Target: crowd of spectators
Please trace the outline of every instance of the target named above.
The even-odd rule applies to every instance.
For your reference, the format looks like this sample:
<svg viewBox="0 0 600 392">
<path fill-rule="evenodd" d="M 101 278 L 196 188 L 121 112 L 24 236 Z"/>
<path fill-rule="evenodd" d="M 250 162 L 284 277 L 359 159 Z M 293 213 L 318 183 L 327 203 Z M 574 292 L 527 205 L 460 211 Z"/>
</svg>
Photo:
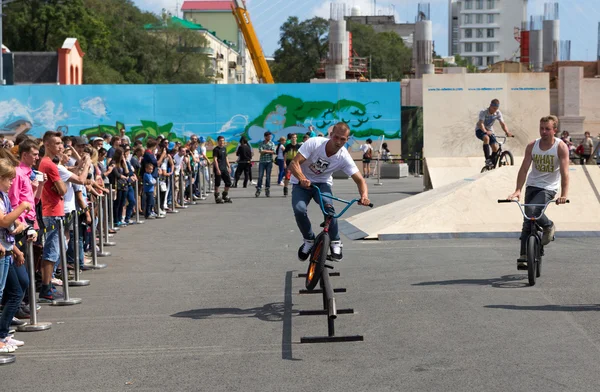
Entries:
<svg viewBox="0 0 600 392">
<path fill-rule="evenodd" d="M 142 213 L 148 220 L 161 216 L 183 203 L 206 198 L 209 186 L 199 186 L 210 183 L 209 165 L 204 138 L 193 135 L 186 143 L 171 142 L 163 137 L 132 142 L 126 135 L 106 135 L 93 137 L 67 136 L 55 131 L 47 131 L 40 140 L 23 134 L 14 141 L 0 140 L 0 294 L 2 308 L 0 318 L 0 353 L 13 352 L 25 343 L 14 336 L 15 327 L 25 324 L 32 311 L 39 311 L 40 307 L 30 309 L 28 291 L 30 284 L 35 286 L 39 303 L 50 303 L 63 298 L 60 288 L 78 262 L 81 271 L 92 268 L 91 252 L 98 238 L 92 238 L 92 225 L 98 225 L 98 209 L 94 209 L 96 216 L 91 214 L 90 203 L 96 203 L 100 195 L 112 196 L 112 219 L 114 227 L 124 227 L 131 224 L 135 213 Z M 28 241 L 32 243 L 35 274 L 35 282 L 30 282 L 26 260 Z M 65 239 L 68 271 L 61 271 L 60 236 Z M 71 222 L 75 213 L 79 219 L 79 237 L 76 241 Z M 79 248 L 79 260 L 75 260 L 75 243 Z M 63 232 L 59 229 L 62 220 Z"/>
</svg>

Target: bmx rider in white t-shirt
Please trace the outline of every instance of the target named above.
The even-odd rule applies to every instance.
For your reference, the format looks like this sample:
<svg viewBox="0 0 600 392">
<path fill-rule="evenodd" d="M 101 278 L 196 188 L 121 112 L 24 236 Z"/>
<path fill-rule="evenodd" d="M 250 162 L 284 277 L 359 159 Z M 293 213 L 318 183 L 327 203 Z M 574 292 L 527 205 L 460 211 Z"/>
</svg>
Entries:
<svg viewBox="0 0 600 392">
<path fill-rule="evenodd" d="M 319 137 L 310 138 L 301 146 L 296 156 L 292 161 L 289 168 L 292 174 L 291 181 L 293 185 L 292 194 L 292 205 L 296 221 L 304 240 L 298 251 L 298 257 L 302 262 L 308 258 L 314 242 L 315 235 L 312 229 L 310 220 L 307 214 L 307 206 L 313 198 L 318 204 L 318 193 L 311 185 L 316 185 L 324 193 L 332 194 L 332 174 L 337 171 L 342 171 L 353 179 L 357 185 L 360 196 L 359 205 L 370 205 L 367 184 L 346 148 L 344 147 L 348 140 L 351 131 L 345 123 L 337 123 L 333 129 L 329 138 Z M 331 257 L 337 261 L 342 259 L 342 246 L 339 235 L 337 220 L 333 219 L 329 228 L 329 233 L 331 237 Z M 323 196 L 323 202 L 328 212 L 333 213 L 333 204 L 330 198 Z"/>
</svg>

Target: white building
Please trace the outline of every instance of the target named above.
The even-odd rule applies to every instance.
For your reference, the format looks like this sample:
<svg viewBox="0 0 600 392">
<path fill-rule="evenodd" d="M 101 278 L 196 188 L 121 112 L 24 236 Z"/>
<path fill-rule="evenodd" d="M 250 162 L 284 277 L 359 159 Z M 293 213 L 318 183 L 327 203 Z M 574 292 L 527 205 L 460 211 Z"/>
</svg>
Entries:
<svg viewBox="0 0 600 392">
<path fill-rule="evenodd" d="M 458 55 L 469 60 L 472 64 L 482 68 L 497 62 L 505 60 L 515 60 L 520 54 L 520 45 L 516 38 L 519 34 L 522 22 L 527 20 L 527 0 L 449 0 L 449 55 Z"/>
</svg>

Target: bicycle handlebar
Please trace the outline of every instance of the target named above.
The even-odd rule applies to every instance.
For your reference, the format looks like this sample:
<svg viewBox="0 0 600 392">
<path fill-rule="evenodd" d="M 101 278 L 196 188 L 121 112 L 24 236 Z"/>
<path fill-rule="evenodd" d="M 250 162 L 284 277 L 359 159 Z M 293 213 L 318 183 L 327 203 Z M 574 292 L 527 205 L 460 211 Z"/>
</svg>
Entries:
<svg viewBox="0 0 600 392">
<path fill-rule="evenodd" d="M 340 213 L 336 215 L 331 215 L 336 219 L 342 216 L 353 204 L 358 202 L 361 199 L 354 199 L 349 201 L 335 197 L 330 194 L 324 194 L 330 198 L 341 202 L 347 204 L 347 205 Z M 330 215 L 325 211 L 325 207 L 323 203 L 322 195 L 323 195 L 319 187 L 313 184 L 312 187 L 316 189 L 319 197 L 319 203 L 322 211 L 324 215 Z M 368 207 L 372 208 L 374 206 L 371 202 Z"/>
<path fill-rule="evenodd" d="M 556 200 L 551 200 L 544 204 L 522 204 L 517 200 L 510 200 L 505 199 L 501 200 L 498 200 L 498 203 L 516 203 L 519 207 L 521 212 L 525 219 L 530 220 L 538 220 L 544 213 L 548 206 L 552 203 L 556 203 L 558 201 Z M 523 207 L 544 207 L 541 212 L 539 216 L 535 217 L 530 217 L 525 214 Z M 570 203 L 570 200 L 566 200 L 566 203 Z"/>
</svg>

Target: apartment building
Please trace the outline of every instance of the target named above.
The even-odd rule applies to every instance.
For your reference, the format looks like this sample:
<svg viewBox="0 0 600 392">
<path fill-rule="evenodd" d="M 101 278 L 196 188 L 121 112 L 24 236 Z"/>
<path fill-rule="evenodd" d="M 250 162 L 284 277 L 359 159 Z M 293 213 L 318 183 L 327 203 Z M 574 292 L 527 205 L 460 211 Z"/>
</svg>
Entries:
<svg viewBox="0 0 600 392">
<path fill-rule="evenodd" d="M 522 23 L 527 20 L 527 0 L 449 0 L 449 55 L 459 55 L 477 67 L 484 68 L 499 61 L 508 60 L 518 60 L 520 44 L 518 39 Z"/>
</svg>

